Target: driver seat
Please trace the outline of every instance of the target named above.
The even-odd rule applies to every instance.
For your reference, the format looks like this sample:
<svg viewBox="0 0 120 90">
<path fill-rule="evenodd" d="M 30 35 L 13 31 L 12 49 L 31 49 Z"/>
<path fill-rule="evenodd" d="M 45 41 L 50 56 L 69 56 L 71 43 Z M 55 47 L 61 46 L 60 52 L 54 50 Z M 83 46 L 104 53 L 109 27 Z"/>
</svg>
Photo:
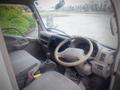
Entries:
<svg viewBox="0 0 120 90">
<path fill-rule="evenodd" d="M 82 87 L 79 86 L 69 79 L 61 74 L 54 71 L 50 71 L 48 72 L 47 72 L 42 75 L 41 76 L 40 78 L 35 80 L 29 85 L 22 90 L 83 90 Z"/>
</svg>

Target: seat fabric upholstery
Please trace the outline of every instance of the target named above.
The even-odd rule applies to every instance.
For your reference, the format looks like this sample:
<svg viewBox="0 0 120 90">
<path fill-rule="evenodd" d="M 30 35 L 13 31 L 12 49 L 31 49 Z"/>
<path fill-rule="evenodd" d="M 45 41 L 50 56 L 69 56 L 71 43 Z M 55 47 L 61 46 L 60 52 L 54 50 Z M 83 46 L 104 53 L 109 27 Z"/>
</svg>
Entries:
<svg viewBox="0 0 120 90">
<path fill-rule="evenodd" d="M 29 85 L 25 88 L 23 89 L 26 90 L 82 90 L 80 87 L 66 77 L 61 74 L 58 73 L 53 71 L 49 71 L 51 72 L 48 72 L 42 75 L 41 76 L 39 79 L 37 79 L 34 81 Z"/>
<path fill-rule="evenodd" d="M 22 89 L 25 80 L 27 77 L 29 72 L 33 71 L 36 72 L 39 68 L 41 63 L 40 62 L 40 61 L 35 58 L 27 52 L 24 50 L 20 50 L 10 53 L 10 58 L 13 66 L 14 72 L 16 76 L 17 81 L 20 89 L 21 87 Z"/>
</svg>

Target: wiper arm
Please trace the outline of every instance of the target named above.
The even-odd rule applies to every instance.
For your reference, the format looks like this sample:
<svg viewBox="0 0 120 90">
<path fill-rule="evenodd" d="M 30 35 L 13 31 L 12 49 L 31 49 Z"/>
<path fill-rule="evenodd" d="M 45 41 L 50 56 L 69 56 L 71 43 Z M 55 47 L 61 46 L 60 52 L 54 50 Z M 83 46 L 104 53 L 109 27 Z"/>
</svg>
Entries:
<svg viewBox="0 0 120 90">
<path fill-rule="evenodd" d="M 110 20 L 110 25 L 111 33 L 114 37 L 115 34 L 113 30 L 113 27 L 112 20 Z"/>
</svg>

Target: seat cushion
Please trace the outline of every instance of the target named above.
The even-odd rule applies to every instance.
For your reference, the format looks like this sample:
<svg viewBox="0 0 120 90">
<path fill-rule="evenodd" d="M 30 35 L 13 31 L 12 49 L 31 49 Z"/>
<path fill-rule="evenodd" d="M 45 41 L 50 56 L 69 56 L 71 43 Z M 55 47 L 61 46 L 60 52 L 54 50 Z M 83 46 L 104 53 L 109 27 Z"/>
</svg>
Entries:
<svg viewBox="0 0 120 90">
<path fill-rule="evenodd" d="M 24 50 L 20 50 L 10 53 L 10 58 L 13 66 L 14 72 L 16 76 L 18 83 L 19 87 L 23 87 L 23 84 L 26 77 L 27 79 L 28 73 L 29 72 L 35 72 L 39 69 L 40 63 L 41 65 L 40 61 L 35 58 L 27 52 Z"/>
<path fill-rule="evenodd" d="M 53 71 L 49 71 L 51 72 L 48 72 L 42 75 L 41 76 L 39 79 L 37 79 L 34 81 L 29 85 L 25 88 L 23 89 L 26 90 L 82 90 L 79 86 L 69 79 L 61 74 L 58 73 Z"/>
</svg>

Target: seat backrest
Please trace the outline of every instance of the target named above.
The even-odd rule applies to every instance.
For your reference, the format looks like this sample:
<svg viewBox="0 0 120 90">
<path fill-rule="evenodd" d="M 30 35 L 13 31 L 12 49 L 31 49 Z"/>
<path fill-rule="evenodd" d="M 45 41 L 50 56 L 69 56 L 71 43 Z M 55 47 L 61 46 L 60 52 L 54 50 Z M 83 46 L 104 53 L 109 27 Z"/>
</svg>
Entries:
<svg viewBox="0 0 120 90">
<path fill-rule="evenodd" d="M 6 78 L 5 76 L 8 76 L 8 78 L 10 83 L 9 86 L 11 84 L 13 90 L 19 90 L 18 87 L 14 73 L 11 62 L 10 61 L 6 46 L 4 40 L 1 30 L 0 28 L 0 61 L 4 61 L 3 62 L 2 66 L 4 63 L 4 65 L 6 72 L 6 73 L 8 75 L 6 75 L 5 74 L 3 79 L 7 79 Z M 4 90 L 6 89 L 1 89 L 5 87 L 3 86 L 1 86 L 3 82 L 3 81 L 0 80 L 0 87 L 1 85 L 0 89 Z M 2 74 L 3 73 L 0 73 L 1 75 L 0 76 L 2 75 L 3 76 Z M 5 72 L 4 70 L 1 72 L 4 72 Z M 9 90 L 11 90 L 10 87 Z M 3 77 L 1 77 L 0 77 L 1 78 Z M 7 83 L 6 82 L 6 84 L 7 84 Z"/>
</svg>

